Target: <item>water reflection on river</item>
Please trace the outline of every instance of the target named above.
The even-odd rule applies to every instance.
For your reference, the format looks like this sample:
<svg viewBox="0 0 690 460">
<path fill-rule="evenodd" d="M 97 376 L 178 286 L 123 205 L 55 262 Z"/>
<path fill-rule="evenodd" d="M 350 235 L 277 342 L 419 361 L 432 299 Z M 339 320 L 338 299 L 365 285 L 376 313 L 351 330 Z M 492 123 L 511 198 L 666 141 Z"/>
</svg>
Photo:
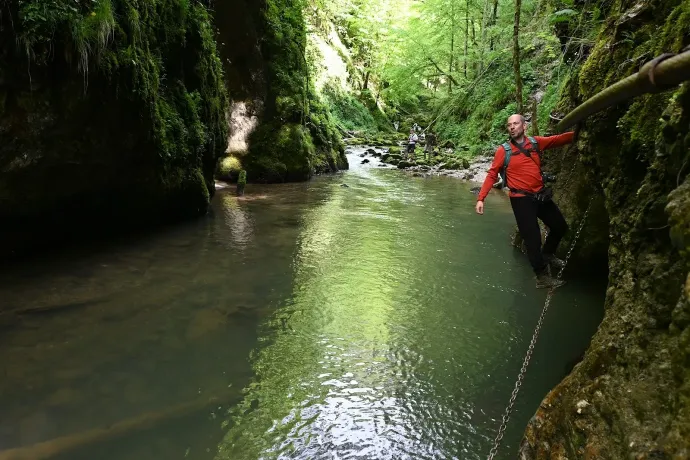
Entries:
<svg viewBox="0 0 690 460">
<path fill-rule="evenodd" d="M 545 294 L 534 289 L 527 261 L 506 244 L 513 221 L 506 198 L 491 194 L 484 217 L 473 215 L 471 186 L 458 180 L 413 178 L 371 164 L 361 166 L 354 155 L 349 172 L 300 184 L 248 187 L 246 200 L 221 192 L 214 198 L 213 211 L 207 218 L 151 235 L 51 256 L 2 274 L 0 292 L 4 310 L 31 309 L 30 313 L 0 316 L 2 360 L 0 367 L 0 449 L 23 446 L 174 408 L 181 403 L 200 401 L 199 409 L 148 430 L 71 451 L 60 458 L 138 459 L 381 458 L 483 458 L 488 450 Z M 600 318 L 603 290 L 573 281 L 558 291 L 507 434 L 501 458 L 514 458 L 517 440 L 542 397 L 561 378 L 567 361 L 581 353 Z M 209 407 L 202 404 L 212 394 L 222 401 Z"/>
</svg>

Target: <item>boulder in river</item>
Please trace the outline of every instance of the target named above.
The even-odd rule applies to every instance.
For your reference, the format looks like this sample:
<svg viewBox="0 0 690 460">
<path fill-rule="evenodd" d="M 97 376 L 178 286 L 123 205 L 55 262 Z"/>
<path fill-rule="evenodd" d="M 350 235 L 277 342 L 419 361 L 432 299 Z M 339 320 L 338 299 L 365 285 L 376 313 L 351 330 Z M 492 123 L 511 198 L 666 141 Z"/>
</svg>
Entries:
<svg viewBox="0 0 690 460">
<path fill-rule="evenodd" d="M 370 163 L 370 160 L 369 159 L 365 159 L 361 161 L 361 165 L 362 164 Z"/>
<path fill-rule="evenodd" d="M 366 154 L 368 154 L 374 156 L 376 155 L 376 151 L 372 148 L 370 148 L 366 150 Z"/>
</svg>

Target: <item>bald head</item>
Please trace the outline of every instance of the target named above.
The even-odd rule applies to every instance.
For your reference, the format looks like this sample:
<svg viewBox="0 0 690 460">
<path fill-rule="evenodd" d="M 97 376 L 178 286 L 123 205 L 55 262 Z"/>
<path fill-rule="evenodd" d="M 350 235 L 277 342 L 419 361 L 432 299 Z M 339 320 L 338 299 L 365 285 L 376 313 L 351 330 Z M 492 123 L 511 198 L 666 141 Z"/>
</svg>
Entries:
<svg viewBox="0 0 690 460">
<path fill-rule="evenodd" d="M 524 135 L 527 126 L 525 118 L 520 114 L 512 114 L 508 119 L 507 124 L 507 128 L 512 139 L 518 142 L 522 142 L 524 139 Z"/>
</svg>

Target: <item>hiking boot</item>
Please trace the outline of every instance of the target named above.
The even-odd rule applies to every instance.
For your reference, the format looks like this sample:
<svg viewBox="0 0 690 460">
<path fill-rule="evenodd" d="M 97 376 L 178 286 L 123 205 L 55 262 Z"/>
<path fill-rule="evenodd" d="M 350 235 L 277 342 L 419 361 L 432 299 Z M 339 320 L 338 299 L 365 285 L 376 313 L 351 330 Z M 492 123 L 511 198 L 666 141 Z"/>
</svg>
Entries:
<svg viewBox="0 0 690 460">
<path fill-rule="evenodd" d="M 560 269 L 564 267 L 565 266 L 565 262 L 554 255 L 545 255 L 547 254 L 543 255 L 544 259 L 551 267 L 552 268 L 556 269 Z"/>
<path fill-rule="evenodd" d="M 544 273 L 536 276 L 536 286 L 538 289 L 547 288 L 556 288 L 561 286 L 566 283 L 564 281 L 552 278 L 548 273 Z"/>
</svg>

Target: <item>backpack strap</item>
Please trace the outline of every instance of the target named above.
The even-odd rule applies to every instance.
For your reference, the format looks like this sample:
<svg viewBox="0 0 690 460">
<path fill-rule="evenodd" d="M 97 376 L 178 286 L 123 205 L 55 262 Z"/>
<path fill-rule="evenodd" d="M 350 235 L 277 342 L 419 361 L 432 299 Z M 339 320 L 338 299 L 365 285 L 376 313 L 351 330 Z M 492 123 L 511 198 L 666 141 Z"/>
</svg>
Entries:
<svg viewBox="0 0 690 460">
<path fill-rule="evenodd" d="M 512 153 L 512 149 L 509 142 L 507 142 L 503 144 L 502 145 L 505 151 L 504 167 L 505 169 L 508 165 L 510 161 Z"/>
<path fill-rule="evenodd" d="M 503 183 L 502 188 L 508 188 L 507 181 L 507 168 L 511 158 L 512 154 L 512 148 L 509 141 L 501 145 L 503 146 L 505 153 L 504 165 L 501 172 Z"/>
<path fill-rule="evenodd" d="M 527 137 L 531 144 L 532 148 L 537 154 L 537 155 L 541 157 L 541 152 L 539 148 L 538 143 L 534 137 L 528 136 Z"/>
</svg>

